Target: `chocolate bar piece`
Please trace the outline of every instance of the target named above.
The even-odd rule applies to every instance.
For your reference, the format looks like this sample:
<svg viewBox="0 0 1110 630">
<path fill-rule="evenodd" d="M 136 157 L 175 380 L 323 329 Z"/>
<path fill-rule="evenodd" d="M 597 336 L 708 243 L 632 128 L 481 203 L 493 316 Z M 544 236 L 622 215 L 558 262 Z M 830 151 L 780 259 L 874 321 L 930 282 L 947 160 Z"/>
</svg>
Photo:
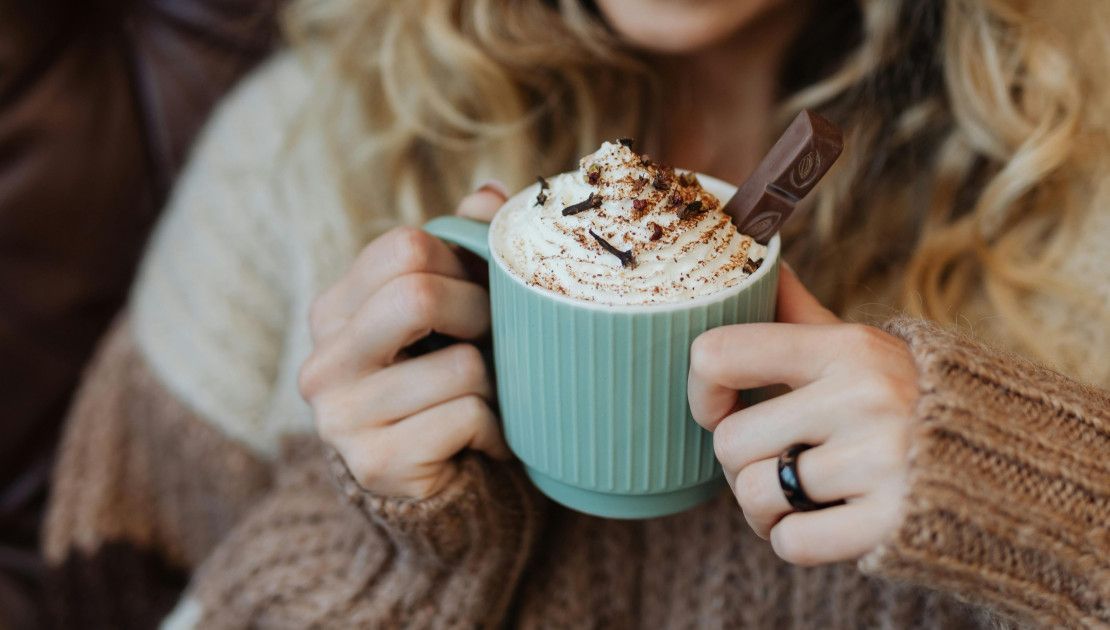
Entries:
<svg viewBox="0 0 1110 630">
<path fill-rule="evenodd" d="M 788 218 L 798 202 L 808 194 L 836 160 L 842 151 L 843 141 L 840 129 L 830 121 L 805 109 L 796 117 L 757 168 L 724 206 L 725 212 L 730 215 L 740 232 L 751 236 L 759 243 L 766 244 Z"/>
</svg>

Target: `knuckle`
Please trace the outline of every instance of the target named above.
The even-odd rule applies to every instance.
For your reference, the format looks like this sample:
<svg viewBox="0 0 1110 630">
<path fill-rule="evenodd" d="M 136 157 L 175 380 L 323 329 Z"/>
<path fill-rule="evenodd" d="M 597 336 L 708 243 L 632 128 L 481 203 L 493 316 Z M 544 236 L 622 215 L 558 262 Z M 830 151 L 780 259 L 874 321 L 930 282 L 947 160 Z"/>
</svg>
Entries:
<svg viewBox="0 0 1110 630">
<path fill-rule="evenodd" d="M 905 342 L 876 327 L 860 324 L 850 324 L 845 332 L 845 353 L 867 368 L 892 376 L 899 376 L 905 380 L 915 382 L 916 378 L 905 379 L 906 375 L 916 375 L 916 370 L 913 366 L 913 361 Z M 900 389 L 906 384 L 899 382 Z"/>
<path fill-rule="evenodd" d="M 455 216 L 463 216 L 472 215 L 484 207 L 484 196 L 479 192 L 473 192 L 461 198 L 454 209 Z"/>
<path fill-rule="evenodd" d="M 759 479 L 757 468 L 749 465 L 741 469 L 737 475 L 735 482 L 735 491 L 739 505 L 745 513 L 754 514 L 764 510 L 766 505 L 766 498 L 765 480 Z"/>
<path fill-rule="evenodd" d="M 880 375 L 878 381 L 882 391 L 882 399 L 887 407 L 892 411 L 907 411 L 916 397 L 917 391 L 916 383 L 910 382 L 896 374 L 885 372 Z"/>
<path fill-rule="evenodd" d="M 915 375 L 909 378 L 901 377 L 894 375 L 888 375 L 888 386 L 893 403 L 895 406 L 895 411 L 902 413 L 904 416 L 909 417 L 920 395 L 920 391 Z"/>
<path fill-rule="evenodd" d="M 728 466 L 748 468 L 750 453 L 744 446 L 749 442 L 751 427 L 750 422 L 752 418 L 749 411 L 727 417 L 719 423 L 714 431 L 714 452 L 720 462 Z"/>
<path fill-rule="evenodd" d="M 732 416 L 719 423 L 713 433 L 713 441 L 714 453 L 719 462 L 727 465 L 738 461 L 737 445 L 743 443 L 739 436 L 742 432 L 743 424 L 737 417 Z"/>
<path fill-rule="evenodd" d="M 482 383 L 486 377 L 486 367 L 484 359 L 477 347 L 471 344 L 457 344 L 452 349 L 455 371 L 462 382 L 476 385 Z"/>
<path fill-rule="evenodd" d="M 423 230 L 409 226 L 403 226 L 394 229 L 392 234 L 393 252 L 401 273 L 410 273 L 428 270 L 437 244 L 435 238 Z"/>
<path fill-rule="evenodd" d="M 855 395 L 855 403 L 858 408 L 869 412 L 873 412 L 880 408 L 887 394 L 885 379 L 885 375 L 880 373 L 876 374 L 870 374 L 863 378 L 859 378 L 853 388 Z"/>
<path fill-rule="evenodd" d="M 862 324 L 848 324 L 844 329 L 844 343 L 848 351 L 855 356 L 868 358 L 883 350 L 886 345 L 885 333 L 874 327 Z"/>
<path fill-rule="evenodd" d="M 729 439 L 728 430 L 726 427 L 729 423 L 725 422 L 720 424 L 713 434 L 713 444 L 714 454 L 717 460 L 723 464 L 730 458 L 730 450 L 731 443 Z"/>
<path fill-rule="evenodd" d="M 709 376 L 717 372 L 721 359 L 719 332 L 714 329 L 700 334 L 691 345 L 690 354 L 691 370 L 700 376 Z"/>
<path fill-rule="evenodd" d="M 853 347 L 862 347 L 867 348 L 872 346 L 876 343 L 878 330 L 868 325 L 867 324 L 847 324 L 844 333 L 846 337 L 846 342 Z"/>
<path fill-rule="evenodd" d="M 897 375 L 883 371 L 871 373 L 867 378 L 859 379 L 856 386 L 857 403 L 861 408 L 874 414 L 891 414 L 908 415 L 917 394 L 917 388 L 915 383 L 910 383 Z"/>
</svg>

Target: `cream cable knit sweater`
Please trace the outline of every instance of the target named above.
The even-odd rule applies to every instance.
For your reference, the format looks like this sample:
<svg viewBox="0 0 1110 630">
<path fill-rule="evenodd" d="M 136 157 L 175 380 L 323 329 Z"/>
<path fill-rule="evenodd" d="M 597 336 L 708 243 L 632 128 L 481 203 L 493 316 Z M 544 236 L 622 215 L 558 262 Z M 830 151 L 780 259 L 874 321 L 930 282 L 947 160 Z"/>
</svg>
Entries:
<svg viewBox="0 0 1110 630">
<path fill-rule="evenodd" d="M 305 315 L 312 298 L 345 270 L 361 245 L 342 208 L 319 136 L 289 133 L 298 110 L 311 95 L 310 73 L 286 54 L 261 69 L 224 104 L 204 135 L 149 249 L 126 319 L 106 341 L 74 409 L 64 442 L 46 538 L 46 552 L 58 571 L 65 624 L 143 625 L 165 613 L 178 588 L 172 570 L 191 572 L 189 593 L 166 623 L 170 627 L 436 626 L 615 626 L 978 627 L 992 622 L 1099 627 L 1110 625 L 1110 400 L 1105 393 L 915 321 L 892 321 L 887 328 L 909 342 L 922 372 L 921 430 L 915 443 L 909 514 L 896 537 L 861 561 L 867 577 L 852 563 L 808 569 L 784 565 L 749 531 L 729 495 L 685 514 L 642 522 L 607 521 L 569 512 L 542 499 L 516 470 L 469 455 L 457 484 L 425 502 L 370 497 L 313 441 L 310 411 L 296 391 L 296 373 L 310 346 Z M 1110 263 L 1106 248 L 1092 247 L 1076 264 L 1110 305 Z M 1089 347 L 1105 338 L 1046 307 L 1068 344 Z M 1110 237 L 1110 224 L 1099 218 L 1095 238 Z M 941 589 L 927 592 L 891 579 Z"/>
</svg>

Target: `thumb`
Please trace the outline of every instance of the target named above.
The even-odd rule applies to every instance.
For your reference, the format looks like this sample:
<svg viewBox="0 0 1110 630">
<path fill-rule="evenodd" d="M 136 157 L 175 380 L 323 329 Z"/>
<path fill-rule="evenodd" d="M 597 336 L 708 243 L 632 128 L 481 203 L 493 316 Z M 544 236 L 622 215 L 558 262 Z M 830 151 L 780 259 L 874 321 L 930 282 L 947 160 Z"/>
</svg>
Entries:
<svg viewBox="0 0 1110 630">
<path fill-rule="evenodd" d="M 840 323 L 839 318 L 823 306 L 819 302 L 802 283 L 789 265 L 784 262 L 781 266 L 777 296 L 776 317 L 777 321 L 787 323 L 810 324 L 819 324 Z"/>
<path fill-rule="evenodd" d="M 499 208 L 508 199 L 508 193 L 504 184 L 497 180 L 488 180 L 480 185 L 475 191 L 461 200 L 455 211 L 456 216 L 487 222 L 491 221 Z"/>
</svg>

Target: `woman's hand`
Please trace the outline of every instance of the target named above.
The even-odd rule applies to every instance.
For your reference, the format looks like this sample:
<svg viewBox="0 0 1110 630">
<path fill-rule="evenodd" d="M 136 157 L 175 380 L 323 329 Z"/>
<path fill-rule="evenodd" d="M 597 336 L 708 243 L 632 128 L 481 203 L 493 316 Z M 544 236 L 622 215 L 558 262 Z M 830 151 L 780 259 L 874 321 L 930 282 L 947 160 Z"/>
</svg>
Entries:
<svg viewBox="0 0 1110 630">
<path fill-rule="evenodd" d="M 367 490 L 385 496 L 428 497 L 442 489 L 456 473 L 454 455 L 471 447 L 501 460 L 511 457 L 488 402 L 493 392 L 482 356 L 474 344 L 460 343 L 414 358 L 405 357 L 403 349 L 434 331 L 465 340 L 486 335 L 490 322 L 487 290 L 467 280 L 463 263 L 446 244 L 418 229 L 404 227 L 390 231 L 365 247 L 344 277 L 316 299 L 309 314 L 314 350 L 300 370 L 300 390 L 313 409 L 319 435 L 339 451 L 357 481 Z M 487 221 L 506 198 L 502 187 L 488 185 L 463 200 L 456 214 Z"/>
<path fill-rule="evenodd" d="M 858 558 L 880 544 L 899 525 L 905 493 L 913 406 L 918 398 L 917 371 L 908 349 L 902 341 L 873 327 L 844 323 L 817 302 L 789 269 L 783 266 L 778 295 L 778 323 L 733 325 L 709 330 L 696 339 L 691 350 L 689 397 L 694 419 L 713 434 L 715 452 L 746 519 L 760 538 L 769 538 L 777 555 L 790 563 L 810 565 Z M 797 457 L 798 477 L 807 496 L 819 503 L 846 500 L 846 504 L 808 512 L 794 512 L 779 486 L 777 460 L 782 451 L 799 442 L 815 446 Z M 794 391 L 747 408 L 741 408 L 737 390 L 777 384 L 786 384 Z"/>
</svg>

